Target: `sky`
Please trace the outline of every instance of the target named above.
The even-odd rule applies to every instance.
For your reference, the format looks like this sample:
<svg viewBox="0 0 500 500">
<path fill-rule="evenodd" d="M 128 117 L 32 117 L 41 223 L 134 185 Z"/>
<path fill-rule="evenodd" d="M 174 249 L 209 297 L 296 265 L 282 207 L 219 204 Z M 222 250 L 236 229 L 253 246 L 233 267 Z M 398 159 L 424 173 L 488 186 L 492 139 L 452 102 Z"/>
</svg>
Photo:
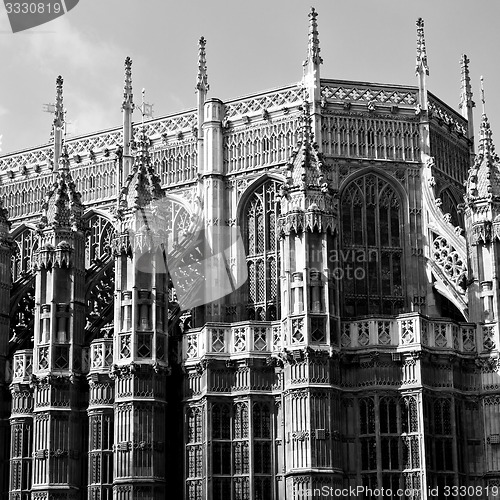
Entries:
<svg viewBox="0 0 500 500">
<path fill-rule="evenodd" d="M 326 78 L 409 85 L 415 85 L 416 18 L 424 18 L 429 68 L 428 89 L 457 110 L 460 92 L 460 55 L 465 52 L 469 57 L 476 112 L 475 120 L 477 133 L 481 114 L 480 75 L 484 76 L 486 109 L 493 131 L 493 139 L 500 146 L 500 74 L 500 31 L 497 25 L 500 18 L 500 2 L 496 0 L 421 0 L 417 2 L 406 0 L 254 0 L 189 0 L 80 0 L 77 6 L 65 15 L 49 23 L 15 34 L 11 31 L 4 5 L 0 4 L 0 147 L 3 154 L 47 143 L 50 135 L 52 116 L 42 111 L 43 104 L 54 102 L 56 76 L 64 77 L 64 105 L 67 110 L 68 134 L 72 136 L 120 125 L 123 88 L 123 63 L 126 56 L 132 57 L 135 102 L 140 103 L 141 89 L 146 88 L 146 101 L 154 104 L 155 117 L 194 108 L 199 36 L 207 38 L 207 59 L 210 96 L 225 100 L 299 82 L 302 75 L 302 65 L 307 49 L 308 12 L 311 6 L 316 7 L 322 58 L 321 77 Z M 133 120 L 141 120 L 137 111 Z"/>
</svg>

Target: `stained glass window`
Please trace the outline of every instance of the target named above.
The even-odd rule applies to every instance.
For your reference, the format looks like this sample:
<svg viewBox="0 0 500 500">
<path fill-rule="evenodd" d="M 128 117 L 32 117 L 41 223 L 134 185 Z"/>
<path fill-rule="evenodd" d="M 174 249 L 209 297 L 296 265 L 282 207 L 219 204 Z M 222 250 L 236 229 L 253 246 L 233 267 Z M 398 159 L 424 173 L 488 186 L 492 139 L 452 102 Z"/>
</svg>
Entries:
<svg viewBox="0 0 500 500">
<path fill-rule="evenodd" d="M 389 183 L 376 175 L 370 173 L 351 182 L 343 192 L 341 203 L 342 216 L 343 274 L 342 285 L 344 289 L 344 315 L 351 316 L 374 314 L 397 314 L 403 308 L 403 255 L 402 210 L 400 197 Z"/>
<path fill-rule="evenodd" d="M 279 213 L 279 202 L 276 197 L 280 183 L 273 180 L 268 180 L 255 190 L 245 206 L 245 217 L 244 228 L 247 256 L 248 282 L 247 315 L 248 319 L 263 320 L 273 320 L 279 318 L 279 258 L 278 245 L 276 239 L 276 220 Z"/>
<path fill-rule="evenodd" d="M 30 273 L 33 266 L 35 254 L 38 247 L 38 239 L 34 230 L 27 228 L 17 235 L 14 239 L 15 246 L 12 256 L 12 281 L 14 282 L 20 278 L 26 273 Z"/>
<path fill-rule="evenodd" d="M 187 433 L 186 456 L 187 461 L 186 465 L 186 469 L 188 500 L 202 500 L 203 494 L 202 480 L 204 473 L 204 444 L 203 421 L 203 407 L 192 407 L 187 409 Z"/>
<path fill-rule="evenodd" d="M 113 236 L 113 227 L 110 221 L 104 217 L 99 215 L 92 215 L 88 222 L 89 231 L 87 236 L 86 247 L 86 268 L 90 267 L 95 260 L 104 260 L 111 255 L 111 247 Z"/>
</svg>

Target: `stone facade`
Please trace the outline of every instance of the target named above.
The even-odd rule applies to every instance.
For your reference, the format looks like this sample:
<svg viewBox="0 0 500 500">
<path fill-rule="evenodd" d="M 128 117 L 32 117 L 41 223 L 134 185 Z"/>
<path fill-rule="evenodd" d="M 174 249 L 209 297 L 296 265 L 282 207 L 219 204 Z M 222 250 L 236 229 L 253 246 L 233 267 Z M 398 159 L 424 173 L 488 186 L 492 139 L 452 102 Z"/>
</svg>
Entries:
<svg viewBox="0 0 500 500">
<path fill-rule="evenodd" d="M 300 499 L 342 488 L 390 488 L 395 498 L 430 498 L 429 489 L 457 486 L 478 487 L 469 498 L 494 498 L 500 483 L 499 287 L 497 273 L 500 232 L 500 177 L 488 120 L 483 112 L 477 152 L 474 148 L 473 109 L 467 58 L 462 56 L 461 111 L 457 113 L 427 90 L 428 68 L 422 19 L 417 20 L 416 87 L 322 79 L 316 12 L 310 11 L 308 45 L 301 84 L 226 102 L 208 97 L 205 39 L 200 39 L 196 110 L 133 124 L 132 61 L 126 59 L 122 128 L 71 139 L 64 139 L 63 81 L 57 80 L 53 144 L 0 157 L 0 419 L 0 498 L 116 500 L 182 498 L 189 500 Z M 207 242 L 215 255 L 224 255 L 224 271 L 208 283 L 192 264 L 205 258 Z M 224 228 L 239 228 L 246 253 L 237 253 L 235 231 L 229 243 L 220 236 Z M 227 277 L 233 292 L 206 301 Z M 189 272 L 184 285 L 173 286 L 174 269 Z M 183 307 L 183 298 L 196 291 L 191 308 Z M 248 279 L 234 285 L 244 269 Z"/>
</svg>

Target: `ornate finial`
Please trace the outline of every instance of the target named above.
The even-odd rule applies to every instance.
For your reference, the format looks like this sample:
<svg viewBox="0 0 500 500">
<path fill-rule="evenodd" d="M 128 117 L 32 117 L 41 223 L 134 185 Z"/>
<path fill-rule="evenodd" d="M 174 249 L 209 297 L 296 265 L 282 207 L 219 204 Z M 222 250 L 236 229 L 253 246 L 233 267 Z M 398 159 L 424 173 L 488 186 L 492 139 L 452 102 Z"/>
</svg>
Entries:
<svg viewBox="0 0 500 500">
<path fill-rule="evenodd" d="M 127 109 L 125 108 L 134 109 L 133 99 L 132 78 L 132 61 L 130 57 L 125 58 L 125 68 L 124 91 L 124 98 L 123 102 L 122 109 Z"/>
<path fill-rule="evenodd" d="M 197 83 L 196 88 L 198 91 L 207 92 L 209 89 L 207 70 L 206 57 L 206 51 L 205 49 L 206 45 L 206 41 L 204 37 L 200 37 L 198 47 L 199 48 L 198 59 L 198 68 Z"/>
<path fill-rule="evenodd" d="M 459 106 L 461 109 L 469 107 L 475 107 L 475 104 L 472 99 L 473 96 L 470 82 L 469 63 L 470 61 L 465 53 L 460 58 L 461 68 L 461 98 Z"/>
<path fill-rule="evenodd" d="M 480 133 L 478 149 L 478 153 L 483 156 L 487 158 L 496 158 L 495 149 L 492 139 L 492 133 L 489 121 L 485 111 L 485 103 L 484 80 L 483 75 L 480 78 L 481 91 L 482 113 L 482 118 L 480 128 Z"/>
<path fill-rule="evenodd" d="M 318 15 L 313 6 L 308 14 L 309 20 L 308 47 L 307 59 L 304 62 L 304 66 L 311 62 L 315 65 L 322 64 L 323 61 L 320 55 L 319 37 L 317 21 L 317 17 Z"/>
<path fill-rule="evenodd" d="M 481 94 L 482 110 L 482 115 L 484 116 L 486 115 L 485 110 L 485 102 L 484 83 L 484 79 L 482 75 L 481 74 L 480 79 Z"/>
<path fill-rule="evenodd" d="M 422 18 L 418 18 L 416 22 L 417 32 L 417 45 L 416 68 L 416 73 L 419 73 L 421 71 L 425 72 L 426 75 L 429 75 L 429 70 L 427 62 L 427 57 L 425 40 L 424 33 L 424 22 Z"/>
<path fill-rule="evenodd" d="M 55 105 L 54 122 L 54 126 L 58 128 L 62 128 L 64 123 L 63 95 L 63 78 L 59 75 L 56 80 L 56 98 Z"/>
</svg>

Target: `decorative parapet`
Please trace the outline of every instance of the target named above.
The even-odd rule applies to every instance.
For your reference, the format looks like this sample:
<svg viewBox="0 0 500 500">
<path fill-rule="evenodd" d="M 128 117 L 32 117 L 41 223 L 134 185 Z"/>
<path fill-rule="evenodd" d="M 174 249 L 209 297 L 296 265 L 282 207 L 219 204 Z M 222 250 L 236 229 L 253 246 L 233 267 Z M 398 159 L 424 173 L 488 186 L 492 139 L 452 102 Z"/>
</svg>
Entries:
<svg viewBox="0 0 500 500">
<path fill-rule="evenodd" d="M 111 152 L 118 149 L 123 144 L 122 127 L 116 127 L 99 132 L 66 139 L 65 144 L 73 164 L 86 160 L 94 160 L 98 157 L 109 157 Z M 52 143 L 35 148 L 0 156 L 0 177 L 2 181 L 10 176 L 8 172 L 27 172 L 32 171 L 36 173 L 45 170 L 52 170 L 53 154 L 53 148 Z M 176 138 L 179 132 L 191 132 L 196 123 L 197 116 L 195 111 L 192 110 L 167 116 L 145 122 L 145 134 L 153 139 L 162 140 L 171 136 Z"/>
<path fill-rule="evenodd" d="M 278 218 L 277 229 L 278 234 L 289 234 L 293 231 L 297 233 L 308 231 L 312 232 L 316 229 L 321 232 L 328 232 L 333 233 L 337 226 L 337 216 L 326 214 L 320 210 L 315 208 L 311 210 L 304 211 L 300 210 L 295 210 Z"/>
<path fill-rule="evenodd" d="M 32 374 L 33 362 L 33 349 L 26 349 L 24 350 L 20 350 L 15 353 L 13 358 L 13 362 L 12 383 L 28 383 Z"/>
<path fill-rule="evenodd" d="M 442 213 L 440 200 L 435 198 L 433 188 L 435 184 L 433 173 L 435 165 L 434 158 L 425 155 L 425 162 L 422 168 L 422 181 L 423 203 L 427 213 L 426 222 L 427 220 L 427 242 L 424 249 L 428 269 L 435 279 L 434 287 L 447 298 L 467 317 L 467 296 L 466 292 L 467 270 L 467 258 L 466 241 L 462 234 L 462 228 L 453 226 L 450 215 Z"/>
<path fill-rule="evenodd" d="M 396 318 L 372 318 L 354 321 L 343 321 L 341 325 L 341 347 L 361 349 L 376 346 L 383 348 L 413 348 L 417 346 L 423 346 L 434 349 L 447 349 L 460 352 L 464 354 L 472 354 L 491 349 L 486 337 L 491 338 L 491 332 L 483 327 L 468 323 L 458 323 L 444 320 L 428 319 L 416 313 L 402 315 Z"/>
<path fill-rule="evenodd" d="M 459 134 L 467 138 L 467 131 L 468 129 L 467 120 L 458 113 L 430 93 L 428 93 L 429 101 L 428 105 L 429 117 L 437 120 L 441 124 L 446 124 L 451 130 L 455 130 Z"/>
<path fill-rule="evenodd" d="M 97 339 L 90 344 L 90 373 L 108 371 L 113 363 L 113 337 Z"/>
<path fill-rule="evenodd" d="M 266 120 L 266 114 L 274 110 L 282 110 L 286 113 L 289 107 L 301 104 L 303 99 L 302 90 L 298 85 L 292 86 L 267 92 L 263 94 L 252 96 L 246 98 L 229 101 L 224 105 L 225 113 L 225 120 L 230 119 L 241 118 L 249 115 L 261 113 Z"/>
<path fill-rule="evenodd" d="M 187 364 L 196 364 L 206 355 L 217 355 L 217 357 L 238 357 L 251 354 L 262 354 L 281 351 L 283 346 L 280 322 L 241 322 L 232 324 L 222 323 L 207 323 L 203 328 L 190 330 L 184 334 L 182 355 L 183 361 Z"/>
<path fill-rule="evenodd" d="M 321 89 L 322 104 L 323 106 L 330 102 L 348 103 L 349 104 L 354 103 L 366 106 L 368 111 L 374 111 L 378 105 L 386 108 L 405 108 L 415 110 L 418 102 L 418 89 L 415 87 L 406 87 L 390 85 L 381 85 L 359 82 L 328 80 L 322 80 Z"/>
</svg>

